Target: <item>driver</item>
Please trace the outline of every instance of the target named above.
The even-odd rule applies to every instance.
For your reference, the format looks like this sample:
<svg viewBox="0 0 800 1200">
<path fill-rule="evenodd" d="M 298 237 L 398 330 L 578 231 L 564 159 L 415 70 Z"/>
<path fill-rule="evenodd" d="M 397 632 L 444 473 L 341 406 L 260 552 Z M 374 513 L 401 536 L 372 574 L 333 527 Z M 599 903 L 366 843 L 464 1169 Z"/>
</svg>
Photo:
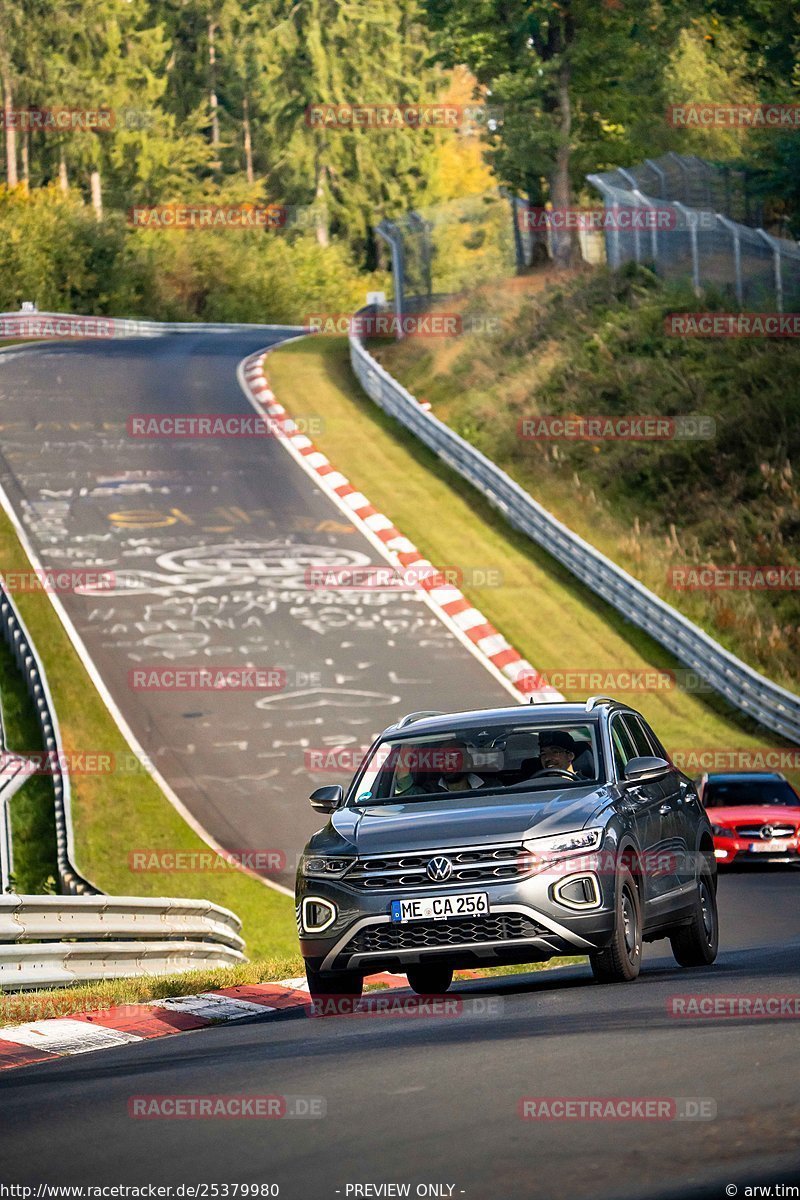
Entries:
<svg viewBox="0 0 800 1200">
<path fill-rule="evenodd" d="M 543 730 L 539 736 L 539 757 L 526 760 L 522 765 L 520 777 L 522 781 L 530 779 L 545 771 L 573 773 L 573 765 L 578 748 L 570 733 L 564 730 Z"/>
<path fill-rule="evenodd" d="M 540 769 L 547 770 L 551 769 L 570 772 L 577 753 L 577 747 L 570 733 L 562 730 L 542 731 L 539 740 L 539 757 L 541 765 Z"/>
</svg>

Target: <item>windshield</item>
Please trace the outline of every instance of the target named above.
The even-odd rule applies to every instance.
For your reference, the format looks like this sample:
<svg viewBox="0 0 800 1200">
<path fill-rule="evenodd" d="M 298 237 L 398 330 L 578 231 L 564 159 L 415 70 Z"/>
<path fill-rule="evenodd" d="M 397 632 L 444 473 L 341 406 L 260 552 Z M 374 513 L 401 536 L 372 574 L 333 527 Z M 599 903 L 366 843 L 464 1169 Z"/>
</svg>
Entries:
<svg viewBox="0 0 800 1200">
<path fill-rule="evenodd" d="M 704 792 L 704 803 L 708 808 L 753 805 L 772 805 L 800 807 L 800 798 L 787 781 L 778 779 L 773 780 L 760 778 L 752 780 L 740 780 L 708 782 Z"/>
<path fill-rule="evenodd" d="M 354 788 L 353 804 L 395 803 L 451 795 L 484 795 L 489 792 L 572 787 L 603 781 L 595 725 L 524 725 L 472 727 L 445 734 L 400 737 L 380 742 L 366 762 Z"/>
</svg>

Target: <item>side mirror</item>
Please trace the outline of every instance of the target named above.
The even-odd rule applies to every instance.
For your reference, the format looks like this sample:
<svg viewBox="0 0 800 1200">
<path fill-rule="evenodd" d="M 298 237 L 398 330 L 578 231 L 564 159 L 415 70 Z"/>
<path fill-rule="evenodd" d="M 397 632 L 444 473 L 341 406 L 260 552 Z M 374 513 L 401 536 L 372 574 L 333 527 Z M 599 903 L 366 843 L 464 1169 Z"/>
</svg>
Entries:
<svg viewBox="0 0 800 1200">
<path fill-rule="evenodd" d="M 627 782 L 642 782 L 660 777 L 670 769 L 670 765 L 665 759 L 655 756 L 641 756 L 630 759 L 625 768 L 624 775 Z"/>
<path fill-rule="evenodd" d="M 344 795 L 343 789 L 340 784 L 323 786 L 315 790 L 309 797 L 312 808 L 316 811 L 322 813 L 332 813 L 341 805 Z"/>
</svg>

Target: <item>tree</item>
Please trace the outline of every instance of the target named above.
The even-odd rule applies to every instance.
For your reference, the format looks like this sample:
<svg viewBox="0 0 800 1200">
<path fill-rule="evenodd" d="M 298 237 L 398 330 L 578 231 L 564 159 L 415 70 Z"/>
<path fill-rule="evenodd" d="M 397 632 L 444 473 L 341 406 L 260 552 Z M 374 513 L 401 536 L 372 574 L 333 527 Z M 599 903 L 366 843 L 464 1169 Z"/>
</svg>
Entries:
<svg viewBox="0 0 800 1200">
<path fill-rule="evenodd" d="M 255 169 L 265 172 L 273 197 L 291 205 L 312 205 L 317 241 L 324 246 L 333 233 L 344 238 L 372 263 L 375 252 L 371 230 L 384 214 L 394 216 L 416 206 L 424 196 L 436 139 L 432 133 L 410 128 L 343 128 L 308 118 L 311 106 L 431 103 L 440 84 L 442 75 L 428 63 L 428 37 L 415 0 L 306 0 L 287 11 L 285 5 L 266 3 L 253 6 L 253 57 L 259 72 L 252 82 Z"/>
<path fill-rule="evenodd" d="M 438 35 L 438 49 L 446 63 L 465 62 L 505 112 L 494 139 L 494 164 L 505 183 L 538 199 L 546 195 L 555 207 L 569 207 L 585 171 L 644 157 L 667 136 L 664 123 L 663 69 L 681 24 L 683 5 L 675 2 L 665 9 L 654 0 L 425 0 L 429 22 Z M 567 264 L 573 250 L 570 236 L 554 237 L 556 259 Z"/>
</svg>

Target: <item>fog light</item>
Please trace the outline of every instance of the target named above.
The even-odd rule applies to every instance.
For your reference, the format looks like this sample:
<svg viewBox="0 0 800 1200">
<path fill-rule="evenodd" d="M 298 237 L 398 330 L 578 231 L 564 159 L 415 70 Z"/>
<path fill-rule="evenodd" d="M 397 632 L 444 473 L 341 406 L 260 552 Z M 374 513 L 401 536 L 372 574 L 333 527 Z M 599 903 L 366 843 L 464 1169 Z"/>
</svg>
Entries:
<svg viewBox="0 0 800 1200">
<path fill-rule="evenodd" d="M 714 852 L 715 858 L 719 859 L 723 859 L 728 857 L 728 851 L 723 849 L 719 849 L 715 848 Z"/>
<path fill-rule="evenodd" d="M 567 876 L 553 887 L 553 895 L 557 902 L 572 909 L 587 909 L 599 907 L 601 903 L 601 897 L 599 885 L 597 878 L 593 873 Z"/>
<path fill-rule="evenodd" d="M 315 897 L 305 897 L 302 903 L 302 924 L 305 931 L 311 933 L 319 933 L 325 930 L 337 919 L 337 908 L 332 902 L 326 899 Z"/>
</svg>

